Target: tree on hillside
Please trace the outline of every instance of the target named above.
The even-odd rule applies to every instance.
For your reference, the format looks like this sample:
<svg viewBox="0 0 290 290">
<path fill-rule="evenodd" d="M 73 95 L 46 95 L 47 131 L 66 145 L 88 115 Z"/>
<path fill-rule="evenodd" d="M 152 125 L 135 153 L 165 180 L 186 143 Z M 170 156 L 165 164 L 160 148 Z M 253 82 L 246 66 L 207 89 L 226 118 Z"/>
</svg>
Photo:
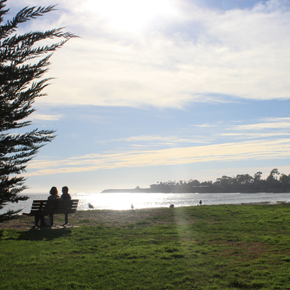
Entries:
<svg viewBox="0 0 290 290">
<path fill-rule="evenodd" d="M 269 184 L 273 184 L 278 182 L 278 176 L 281 174 L 279 173 L 277 168 L 274 169 L 272 169 L 269 176 L 268 176 L 266 180 Z"/>
<path fill-rule="evenodd" d="M 200 186 L 200 182 L 198 180 L 194 180 L 190 179 L 191 180 L 187 183 L 191 186 Z"/>
<path fill-rule="evenodd" d="M 20 174 L 24 172 L 28 162 L 35 156 L 39 149 L 47 143 L 53 140 L 55 131 L 34 129 L 24 133 L 20 133 L 19 129 L 31 125 L 31 121 L 25 121 L 25 118 L 32 114 L 35 110 L 32 106 L 36 98 L 45 95 L 41 92 L 48 84 L 49 78 L 42 79 L 43 74 L 47 71 L 50 64 L 49 59 L 54 51 L 62 46 L 70 39 L 77 36 L 67 32 L 63 32 L 63 28 L 54 29 L 43 32 L 29 32 L 22 35 L 17 35 L 16 30 L 21 23 L 34 19 L 54 10 L 55 6 L 41 7 L 25 7 L 12 19 L 3 24 L 4 16 L 8 13 L 9 9 L 5 9 L 7 0 L 0 0 L 0 110 L 0 209 L 9 202 L 14 203 L 19 201 L 28 199 L 28 197 L 17 195 L 25 189 L 25 178 Z M 49 40 L 49 39 L 60 38 L 60 42 L 39 46 L 36 45 L 38 41 Z M 0 215 L 0 221 L 11 218 L 19 211 L 10 211 Z M 40 60 L 35 58 L 43 56 Z"/>
<path fill-rule="evenodd" d="M 228 176 L 224 176 L 226 175 L 222 176 L 221 178 L 217 178 L 215 183 L 216 185 L 227 186 L 232 184 L 233 180 L 233 178 Z"/>
<path fill-rule="evenodd" d="M 279 181 L 283 184 L 289 184 L 290 178 L 290 174 L 287 176 L 286 174 L 282 173 L 279 178 Z"/>
<path fill-rule="evenodd" d="M 261 181 L 262 172 L 258 171 L 258 172 L 254 174 L 254 182 L 256 182 L 257 183 Z"/>
</svg>

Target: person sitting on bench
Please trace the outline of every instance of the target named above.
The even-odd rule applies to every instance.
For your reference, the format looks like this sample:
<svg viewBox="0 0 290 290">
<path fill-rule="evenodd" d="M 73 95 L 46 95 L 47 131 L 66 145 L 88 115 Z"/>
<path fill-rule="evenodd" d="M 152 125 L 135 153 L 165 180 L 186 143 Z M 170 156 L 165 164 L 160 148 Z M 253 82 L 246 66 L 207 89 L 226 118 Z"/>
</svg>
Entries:
<svg viewBox="0 0 290 290">
<path fill-rule="evenodd" d="M 49 195 L 48 200 L 55 200 L 60 198 L 58 194 L 58 190 L 57 187 L 53 186 L 50 191 L 50 197 Z M 42 226 L 47 226 L 47 225 L 44 220 L 42 220 L 43 219 L 45 218 L 43 217 L 41 217 L 41 223 L 42 224 L 44 225 Z M 51 220 L 52 216 L 53 215 L 49 215 L 49 219 Z M 50 224 L 48 224 L 48 226 L 53 226 Z"/>
<path fill-rule="evenodd" d="M 50 197 L 49 195 L 48 200 L 53 200 L 61 198 L 59 197 L 57 188 L 54 186 L 53 186 L 50 191 Z"/>
<path fill-rule="evenodd" d="M 69 188 L 66 186 L 65 185 L 62 189 L 62 193 L 64 194 L 61 195 L 61 199 L 67 200 L 71 200 L 71 197 L 69 193 L 68 194 Z"/>
</svg>

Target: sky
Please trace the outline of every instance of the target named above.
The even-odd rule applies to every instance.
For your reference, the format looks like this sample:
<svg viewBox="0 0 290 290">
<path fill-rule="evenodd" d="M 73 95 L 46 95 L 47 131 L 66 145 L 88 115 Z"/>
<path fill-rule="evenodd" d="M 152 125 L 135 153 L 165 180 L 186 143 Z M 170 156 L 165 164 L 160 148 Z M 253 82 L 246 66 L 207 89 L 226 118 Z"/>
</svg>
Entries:
<svg viewBox="0 0 290 290">
<path fill-rule="evenodd" d="M 290 80 L 290 0 L 284 0 L 121 0 L 59 0 L 55 3 L 45 0 L 7 0 L 7 7 L 11 8 L 8 16 L 9 20 L 24 6 L 47 6 L 58 3 L 57 10 L 20 25 L 17 34 L 32 31 L 43 31 L 53 28 L 62 27 L 80 37 L 71 40 L 52 55 L 50 71 L 45 76 L 55 78 L 45 90 L 47 96 L 39 98 L 35 103 L 36 112 L 29 118 L 33 123 L 30 129 L 57 129 L 57 138 L 40 150 L 38 154 L 29 164 L 25 173 L 28 188 L 24 193 L 48 193 L 51 186 L 61 187 L 67 185 L 72 193 L 87 192 L 99 192 L 105 189 L 145 187 L 158 182 L 196 179 L 200 181 L 215 180 L 223 175 L 254 174 L 261 170 L 265 179 L 274 167 L 288 175 L 290 171 Z"/>
</svg>

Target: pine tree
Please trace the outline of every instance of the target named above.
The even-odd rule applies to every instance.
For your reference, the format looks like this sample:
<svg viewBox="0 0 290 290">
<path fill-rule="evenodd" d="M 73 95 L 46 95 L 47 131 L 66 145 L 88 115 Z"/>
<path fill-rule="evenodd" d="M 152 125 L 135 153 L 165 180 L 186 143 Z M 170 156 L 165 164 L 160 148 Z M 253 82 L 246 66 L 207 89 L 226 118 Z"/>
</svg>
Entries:
<svg viewBox="0 0 290 290">
<path fill-rule="evenodd" d="M 55 137 L 53 130 L 43 130 L 33 129 L 26 133 L 18 133 L 19 129 L 31 125 L 30 121 L 24 120 L 36 110 L 32 106 L 36 98 L 46 95 L 41 91 L 48 85 L 49 78 L 42 78 L 43 74 L 47 71 L 50 64 L 49 60 L 53 52 L 64 45 L 68 40 L 77 36 L 67 32 L 63 32 L 63 28 L 54 29 L 43 32 L 29 32 L 22 35 L 17 35 L 16 30 L 21 23 L 34 19 L 54 10 L 56 6 L 40 7 L 24 7 L 12 20 L 8 20 L 3 26 L 3 16 L 8 13 L 9 9 L 5 9 L 7 0 L 0 0 L 0 110 L 0 209 L 8 203 L 14 203 L 19 201 L 28 199 L 28 197 L 17 195 L 27 188 L 25 185 L 25 178 L 21 175 L 25 170 L 28 162 L 37 154 L 38 150 L 48 142 L 52 141 Z M 0 216 L 0 222 L 14 217 L 20 211 L 8 211 Z M 61 39 L 57 43 L 40 46 L 35 46 L 36 42 L 55 38 Z"/>
</svg>

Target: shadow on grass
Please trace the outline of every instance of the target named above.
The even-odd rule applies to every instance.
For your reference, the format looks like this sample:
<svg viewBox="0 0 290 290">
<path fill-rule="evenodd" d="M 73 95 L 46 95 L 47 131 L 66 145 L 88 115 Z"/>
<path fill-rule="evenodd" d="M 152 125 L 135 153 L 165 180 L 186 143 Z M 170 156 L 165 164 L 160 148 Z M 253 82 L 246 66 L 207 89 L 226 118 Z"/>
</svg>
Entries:
<svg viewBox="0 0 290 290">
<path fill-rule="evenodd" d="M 69 236 L 71 233 L 71 229 L 58 229 L 54 230 L 30 230 L 26 232 L 22 232 L 19 237 L 18 240 L 46 240 L 50 241 L 57 238 Z"/>
<path fill-rule="evenodd" d="M 28 231 L 22 232 L 14 230 L 0 230 L 0 240 L 32 240 L 36 241 L 39 240 L 43 241 L 44 240 L 49 241 L 62 237 L 66 237 L 70 235 L 71 233 L 71 229 L 67 229 L 47 230 L 35 230 L 33 229 Z"/>
</svg>

